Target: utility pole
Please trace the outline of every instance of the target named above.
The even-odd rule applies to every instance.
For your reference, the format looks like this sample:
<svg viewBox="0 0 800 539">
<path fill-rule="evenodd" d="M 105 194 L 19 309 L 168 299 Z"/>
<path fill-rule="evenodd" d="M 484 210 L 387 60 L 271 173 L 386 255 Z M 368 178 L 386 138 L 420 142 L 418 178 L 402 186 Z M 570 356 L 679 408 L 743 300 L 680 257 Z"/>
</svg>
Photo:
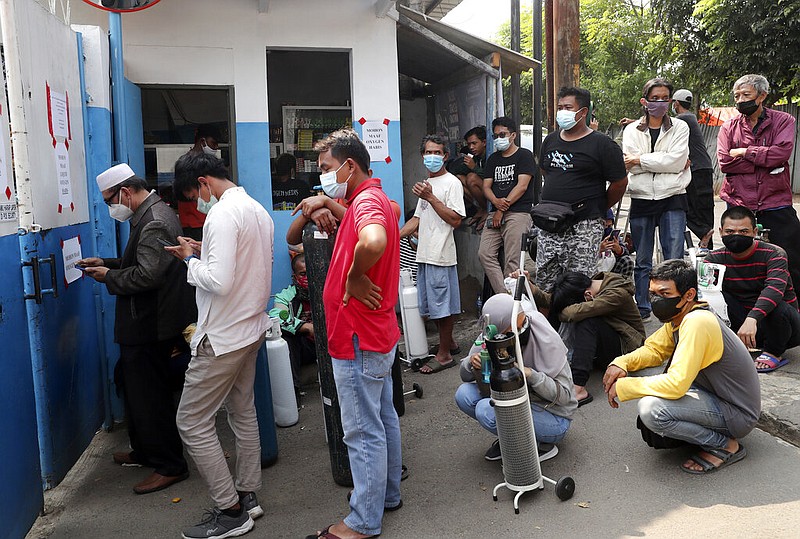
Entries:
<svg viewBox="0 0 800 539">
<path fill-rule="evenodd" d="M 580 0 L 553 0 L 553 29 L 554 87 L 555 91 L 564 86 L 579 86 L 580 46 Z M 549 98 L 555 104 L 554 95 Z"/>
<path fill-rule="evenodd" d="M 511 38 L 511 50 L 520 53 L 520 0 L 511 0 L 511 16 L 510 20 Z M 520 74 L 513 74 L 510 81 L 511 89 L 511 96 L 512 108 L 511 117 L 519 128 L 521 122 L 520 99 Z"/>
<path fill-rule="evenodd" d="M 554 109 L 554 104 L 555 100 L 554 67 L 555 63 L 554 56 L 554 39 L 553 4 L 554 0 L 545 0 L 545 20 L 546 58 L 547 110 L 547 125 L 548 131 L 552 131 L 554 127 L 555 116 Z"/>
</svg>

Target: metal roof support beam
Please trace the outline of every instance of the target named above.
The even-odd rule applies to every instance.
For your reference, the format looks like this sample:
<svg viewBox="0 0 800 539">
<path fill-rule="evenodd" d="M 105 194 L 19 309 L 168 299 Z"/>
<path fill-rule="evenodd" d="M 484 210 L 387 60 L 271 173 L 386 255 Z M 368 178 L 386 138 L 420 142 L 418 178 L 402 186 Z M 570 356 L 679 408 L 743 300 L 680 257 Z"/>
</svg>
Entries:
<svg viewBox="0 0 800 539">
<path fill-rule="evenodd" d="M 499 71 L 461 48 L 443 38 L 434 32 L 422 26 L 403 14 L 399 14 L 398 22 L 403 25 L 440 46 L 459 58 L 486 74 L 495 79 L 500 77 Z"/>
</svg>

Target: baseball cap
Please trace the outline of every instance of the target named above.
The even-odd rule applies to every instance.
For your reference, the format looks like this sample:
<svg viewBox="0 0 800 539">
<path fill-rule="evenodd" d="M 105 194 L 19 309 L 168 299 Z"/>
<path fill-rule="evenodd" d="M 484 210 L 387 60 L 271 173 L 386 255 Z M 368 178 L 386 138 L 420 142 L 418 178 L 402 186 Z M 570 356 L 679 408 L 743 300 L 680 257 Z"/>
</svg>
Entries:
<svg viewBox="0 0 800 539">
<path fill-rule="evenodd" d="M 681 102 L 682 104 L 691 105 L 693 101 L 693 94 L 689 90 L 685 89 L 680 89 L 675 91 L 673 95 L 673 100 Z"/>
</svg>

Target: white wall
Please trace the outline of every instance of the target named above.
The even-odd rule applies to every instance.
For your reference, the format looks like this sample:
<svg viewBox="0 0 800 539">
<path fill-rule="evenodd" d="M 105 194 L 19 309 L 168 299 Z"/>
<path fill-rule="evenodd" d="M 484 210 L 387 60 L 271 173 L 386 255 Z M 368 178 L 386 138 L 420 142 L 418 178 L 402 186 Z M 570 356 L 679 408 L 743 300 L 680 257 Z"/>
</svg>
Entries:
<svg viewBox="0 0 800 539">
<path fill-rule="evenodd" d="M 389 18 L 376 19 L 373 0 L 271 0 L 267 14 L 258 13 L 256 0 L 166 0 L 145 11 L 123 15 L 124 55 L 127 79 L 140 84 L 173 84 L 234 85 L 237 122 L 267 122 L 266 47 L 278 47 L 305 49 L 352 50 L 353 117 L 399 119 L 397 62 L 395 21 Z M 80 2 L 72 2 L 72 22 L 76 24 L 94 24 L 108 28 L 107 14 Z"/>
</svg>

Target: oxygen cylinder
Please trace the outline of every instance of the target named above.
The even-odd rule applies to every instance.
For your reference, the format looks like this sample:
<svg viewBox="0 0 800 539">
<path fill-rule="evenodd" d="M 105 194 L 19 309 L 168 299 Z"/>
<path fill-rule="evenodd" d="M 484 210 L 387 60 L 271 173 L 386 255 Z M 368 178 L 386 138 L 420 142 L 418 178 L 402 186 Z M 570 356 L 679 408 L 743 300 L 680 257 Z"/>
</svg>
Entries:
<svg viewBox="0 0 800 539">
<path fill-rule="evenodd" d="M 406 350 L 407 360 L 428 356 L 428 342 L 423 320 L 419 312 L 417 289 L 412 278 L 411 271 L 403 268 L 400 272 L 400 291 L 401 314 Z"/>
<path fill-rule="evenodd" d="M 503 471 L 507 486 L 513 490 L 519 490 L 542 482 L 535 436 L 530 405 L 524 373 L 518 368 L 515 349 L 516 337 L 512 334 L 498 334 L 494 338 L 486 339 L 485 343 L 492 362 L 492 373 L 490 379 L 491 395 L 496 417 L 496 422 L 502 457 Z"/>
<path fill-rule="evenodd" d="M 315 334 L 315 342 L 324 419 L 333 479 L 340 486 L 353 486 L 347 448 L 345 444 L 339 404 L 331 360 L 327 345 L 327 330 L 323 300 L 323 290 L 332 255 L 335 237 L 319 230 L 314 223 L 310 222 L 303 228 L 303 242 L 309 286 L 310 300 L 312 307 L 312 318 Z"/>
<path fill-rule="evenodd" d="M 697 263 L 698 281 L 698 288 L 700 299 L 707 302 L 712 311 L 716 314 L 730 327 L 730 322 L 727 311 L 727 305 L 724 297 L 722 293 L 722 284 L 726 269 L 725 265 L 700 261 Z"/>
<path fill-rule="evenodd" d="M 275 422 L 279 427 L 287 427 L 297 424 L 299 416 L 292 375 L 288 344 L 281 336 L 280 320 L 276 318 L 270 318 L 272 325 L 267 331 L 265 345 L 266 346 Z"/>
</svg>

